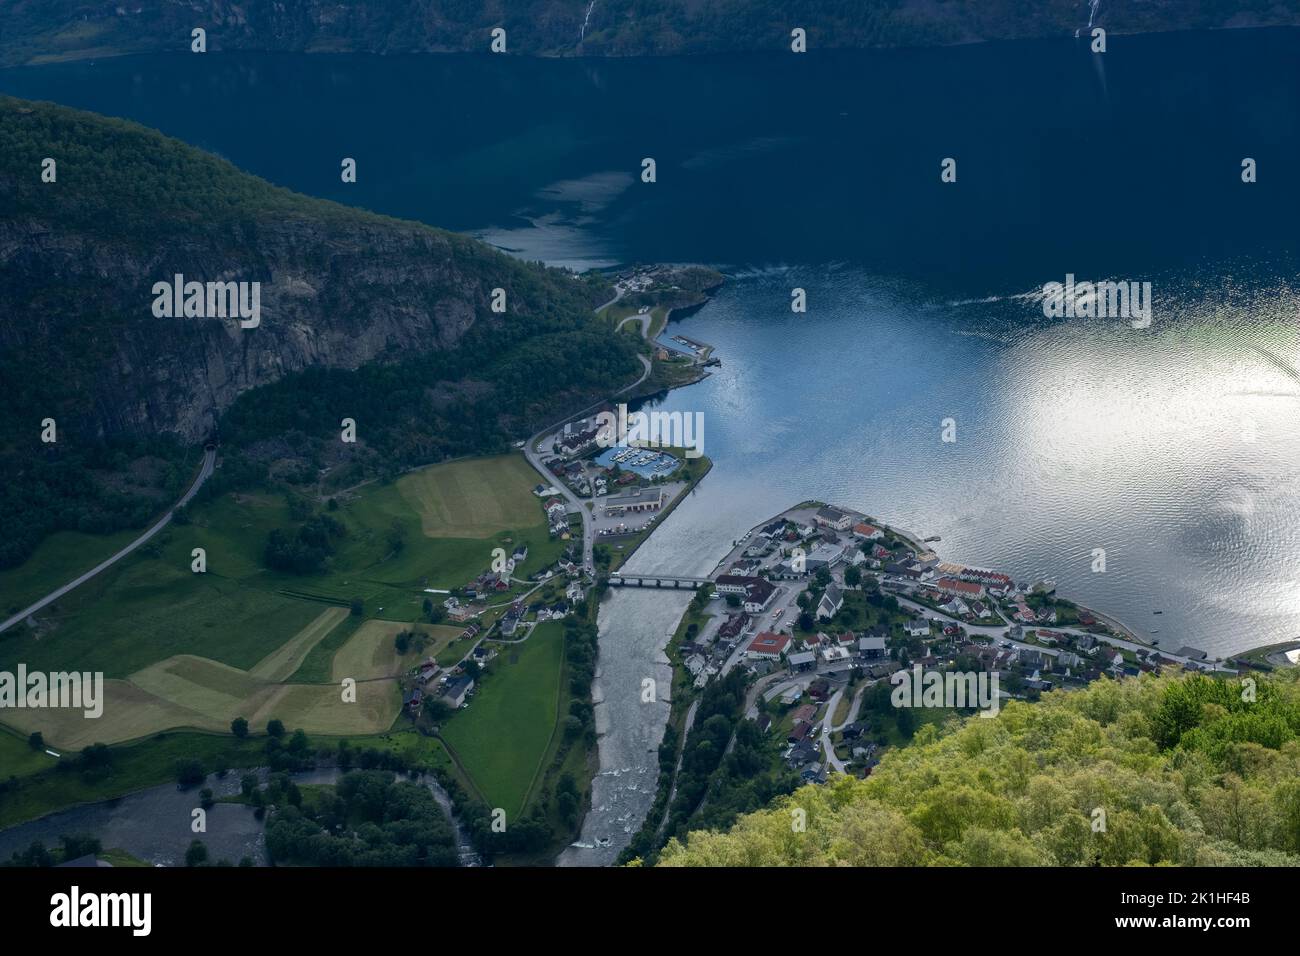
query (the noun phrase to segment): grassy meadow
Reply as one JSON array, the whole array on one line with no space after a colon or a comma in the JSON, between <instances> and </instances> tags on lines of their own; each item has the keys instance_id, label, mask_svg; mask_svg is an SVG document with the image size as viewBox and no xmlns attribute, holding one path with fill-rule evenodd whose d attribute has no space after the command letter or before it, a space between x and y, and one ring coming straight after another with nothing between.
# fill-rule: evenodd
<instances>
[{"instance_id":1,"label":"grassy meadow","mask_svg":"<svg viewBox=\"0 0 1300 956\"><path fill-rule=\"evenodd\" d=\"M324 573L299 576L265 568L262 557L269 531L297 527L284 494L230 493L193 507L189 523L171 525L152 542L42 612L37 630L18 626L0 637L0 669L99 671L106 676L104 717L87 721L79 711L12 711L6 721L23 735L39 728L51 743L70 748L94 742L123 742L178 727L222 731L235 716L245 716L257 730L272 716L312 733L361 734L387 730L401 706L395 676L415 661L400 661L391 638L423 617L424 589L461 586L490 564L492 548L529 546L529 559L516 571L521 576L555 561L564 543L549 541L544 514L531 490L538 478L520 455L454 461L409 473L393 483L365 485L329 512L346 528ZM130 536L99 539L63 533L44 543L33 561L6 573L6 580L34 594L84 570L81 554L100 556ZM421 626L433 639L425 654L448 657L461 628ZM347 675L359 681L358 706L348 708L339 702L337 682ZM206 552L207 572L194 574L190 564L196 547ZM353 599L362 600L362 622L347 613Z\"/></svg>"},{"instance_id":2,"label":"grassy meadow","mask_svg":"<svg viewBox=\"0 0 1300 956\"><path fill-rule=\"evenodd\" d=\"M527 640L518 645L499 644L497 658L489 663L471 704L446 723L441 733L490 804L505 809L510 820L519 813L540 770L560 715L558 711L561 669L563 662L563 625L559 622L546 622L536 626Z\"/></svg>"}]
</instances>

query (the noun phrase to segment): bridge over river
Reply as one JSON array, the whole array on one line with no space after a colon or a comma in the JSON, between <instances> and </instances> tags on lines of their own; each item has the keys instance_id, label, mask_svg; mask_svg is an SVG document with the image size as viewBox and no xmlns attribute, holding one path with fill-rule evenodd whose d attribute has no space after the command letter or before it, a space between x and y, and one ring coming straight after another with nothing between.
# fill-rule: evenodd
<instances>
[{"instance_id":1,"label":"bridge over river","mask_svg":"<svg viewBox=\"0 0 1300 956\"><path fill-rule=\"evenodd\" d=\"M612 586L635 587L666 589L682 589L697 590L703 585L711 583L711 579L691 576L659 573L655 574L626 574L615 572L609 576L608 583Z\"/></svg>"}]
</instances>

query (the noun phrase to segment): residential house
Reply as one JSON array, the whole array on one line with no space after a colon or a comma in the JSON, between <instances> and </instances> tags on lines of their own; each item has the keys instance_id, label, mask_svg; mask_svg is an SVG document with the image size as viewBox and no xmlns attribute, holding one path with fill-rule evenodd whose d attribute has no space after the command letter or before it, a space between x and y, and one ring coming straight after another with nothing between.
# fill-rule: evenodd
<instances>
[{"instance_id":1,"label":"residential house","mask_svg":"<svg viewBox=\"0 0 1300 956\"><path fill-rule=\"evenodd\" d=\"M798 769L818 760L819 748L813 740L804 739L790 748L785 758L787 765L794 769Z\"/></svg>"},{"instance_id":2,"label":"residential house","mask_svg":"<svg viewBox=\"0 0 1300 956\"><path fill-rule=\"evenodd\" d=\"M985 569L973 568L966 568L959 574L963 580L980 583L984 585L997 587L1007 591L1014 586L1013 579L1004 574Z\"/></svg>"},{"instance_id":3,"label":"residential house","mask_svg":"<svg viewBox=\"0 0 1300 956\"><path fill-rule=\"evenodd\" d=\"M816 654L812 651L800 651L788 655L787 659L787 663L792 671L806 671L816 666Z\"/></svg>"},{"instance_id":4,"label":"residential house","mask_svg":"<svg viewBox=\"0 0 1300 956\"><path fill-rule=\"evenodd\" d=\"M739 638L750 626L752 619L747 613L740 613L731 616L719 627L718 634L719 638L729 641Z\"/></svg>"},{"instance_id":5,"label":"residential house","mask_svg":"<svg viewBox=\"0 0 1300 956\"><path fill-rule=\"evenodd\" d=\"M1016 649L1017 659L1021 666L1027 668L1033 668L1050 667L1051 656L1040 650L1025 647Z\"/></svg>"},{"instance_id":6,"label":"residential house","mask_svg":"<svg viewBox=\"0 0 1300 956\"><path fill-rule=\"evenodd\" d=\"M887 657L886 641L884 637L876 637L864 636L858 640L859 655L866 660L879 660Z\"/></svg>"},{"instance_id":7,"label":"residential house","mask_svg":"<svg viewBox=\"0 0 1300 956\"><path fill-rule=\"evenodd\" d=\"M769 581L763 578L754 578L752 583L746 588L745 597L742 605L745 611L750 614L759 614L768 606L776 592L775 586Z\"/></svg>"},{"instance_id":8,"label":"residential house","mask_svg":"<svg viewBox=\"0 0 1300 956\"><path fill-rule=\"evenodd\" d=\"M942 577L937 580L935 585L942 593L968 600L983 598L985 594L985 589L983 585L976 582L965 581L949 577Z\"/></svg>"},{"instance_id":9,"label":"residential house","mask_svg":"<svg viewBox=\"0 0 1300 956\"><path fill-rule=\"evenodd\" d=\"M819 764L809 764L804 767L800 773L801 778L807 783L818 784L825 784L827 780L827 774L825 768Z\"/></svg>"},{"instance_id":10,"label":"residential house","mask_svg":"<svg viewBox=\"0 0 1300 956\"><path fill-rule=\"evenodd\" d=\"M473 678L466 674L462 674L451 678L447 681L443 688L442 700L450 707L458 709L464 705L469 694L473 689L475 683Z\"/></svg>"},{"instance_id":11,"label":"residential house","mask_svg":"<svg viewBox=\"0 0 1300 956\"><path fill-rule=\"evenodd\" d=\"M970 613L969 607L959 597L954 597L946 603L940 606L941 610L953 617L964 617ZM949 632L945 627L945 633Z\"/></svg>"},{"instance_id":12,"label":"residential house","mask_svg":"<svg viewBox=\"0 0 1300 956\"><path fill-rule=\"evenodd\" d=\"M867 721L855 721L844 726L841 731L843 739L849 740L853 740L858 738L869 731L869 725Z\"/></svg>"},{"instance_id":13,"label":"residential house","mask_svg":"<svg viewBox=\"0 0 1300 956\"><path fill-rule=\"evenodd\" d=\"M791 717L793 723L806 722L810 722L814 719L817 709L815 705L811 704L807 704L800 707L792 713Z\"/></svg>"}]
</instances>

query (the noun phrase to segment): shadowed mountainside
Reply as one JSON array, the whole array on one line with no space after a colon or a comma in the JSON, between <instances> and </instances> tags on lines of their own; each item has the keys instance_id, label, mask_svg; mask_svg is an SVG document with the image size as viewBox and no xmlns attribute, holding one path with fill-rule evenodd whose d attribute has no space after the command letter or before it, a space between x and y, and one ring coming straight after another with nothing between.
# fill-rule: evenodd
<instances>
[{"instance_id":1,"label":"shadowed mountainside","mask_svg":"<svg viewBox=\"0 0 1300 956\"><path fill-rule=\"evenodd\" d=\"M406 53L419 52L487 52L492 28L505 27L508 52L535 55L661 55L789 49L791 28L805 28L810 49L921 46L1071 35L1091 20L1115 33L1300 24L1298 0L1246 0L1230 4L1209 0L1101 0L1094 9L1086 0L981 0L720 0L487 0L465 3L448 0L365 0L344 5L313 0L287 0L281 3L145 0L127 7L76 0L3 0L0 4L0 65L143 52L188 51L192 28L205 28L209 50Z\"/></svg>"}]
</instances>

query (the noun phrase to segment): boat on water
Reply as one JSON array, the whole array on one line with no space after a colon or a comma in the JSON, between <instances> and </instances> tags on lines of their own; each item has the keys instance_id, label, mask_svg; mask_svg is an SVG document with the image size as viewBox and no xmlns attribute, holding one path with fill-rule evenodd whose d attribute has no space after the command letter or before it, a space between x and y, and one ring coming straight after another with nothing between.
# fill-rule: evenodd
<instances>
[{"instance_id":1,"label":"boat on water","mask_svg":"<svg viewBox=\"0 0 1300 956\"><path fill-rule=\"evenodd\" d=\"M1164 614L1163 610L1155 610L1154 609L1153 614L1158 615Z\"/></svg>"}]
</instances>

